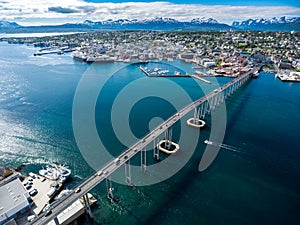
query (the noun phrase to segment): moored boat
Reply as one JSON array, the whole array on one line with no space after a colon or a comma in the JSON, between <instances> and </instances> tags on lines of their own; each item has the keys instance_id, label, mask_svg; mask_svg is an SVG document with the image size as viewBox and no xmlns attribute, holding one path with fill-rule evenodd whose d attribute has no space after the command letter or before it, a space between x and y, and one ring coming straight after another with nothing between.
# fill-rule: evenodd
<instances>
[{"instance_id":1,"label":"moored boat","mask_svg":"<svg viewBox=\"0 0 300 225\"><path fill-rule=\"evenodd\" d=\"M47 164L45 169L41 169L39 172L40 175L43 176L48 179L62 183L71 175L71 170L63 166L54 164L49 164L48 166Z\"/></svg>"}]
</instances>

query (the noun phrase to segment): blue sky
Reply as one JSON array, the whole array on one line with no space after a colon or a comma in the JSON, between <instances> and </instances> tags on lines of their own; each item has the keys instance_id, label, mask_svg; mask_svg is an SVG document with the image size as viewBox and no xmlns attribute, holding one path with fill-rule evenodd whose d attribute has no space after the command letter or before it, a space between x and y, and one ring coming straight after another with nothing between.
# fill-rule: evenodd
<instances>
[{"instance_id":1,"label":"blue sky","mask_svg":"<svg viewBox=\"0 0 300 225\"><path fill-rule=\"evenodd\" d=\"M271 1L247 0L213 0L209 1L193 0L152 1L148 0L139 1L135 0L128 1L112 0L108 2L101 0L30 0L0 0L0 20L14 21L22 25L41 25L70 23L83 22L84 20L101 21L109 19L136 19L140 20L158 17L167 17L176 19L182 21L189 21L194 18L212 18L222 23L230 24L234 21L241 21L251 18L255 19L260 18L268 18L285 16L290 17L300 17L300 4L295 0L275 0Z\"/></svg>"}]
</instances>

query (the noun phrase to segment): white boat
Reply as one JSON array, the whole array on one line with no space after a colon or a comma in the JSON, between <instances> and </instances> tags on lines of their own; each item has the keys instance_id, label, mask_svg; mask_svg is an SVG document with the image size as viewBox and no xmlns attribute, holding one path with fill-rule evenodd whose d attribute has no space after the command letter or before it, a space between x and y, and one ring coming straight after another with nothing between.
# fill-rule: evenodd
<instances>
[{"instance_id":1,"label":"white boat","mask_svg":"<svg viewBox=\"0 0 300 225\"><path fill-rule=\"evenodd\" d=\"M255 71L252 76L254 79L258 78L259 74L259 72L257 71Z\"/></svg>"},{"instance_id":2,"label":"white boat","mask_svg":"<svg viewBox=\"0 0 300 225\"><path fill-rule=\"evenodd\" d=\"M62 183L70 176L71 172L71 170L63 166L54 164L48 164L45 169L41 169L39 172L40 175L43 176L48 179Z\"/></svg>"},{"instance_id":3,"label":"white boat","mask_svg":"<svg viewBox=\"0 0 300 225\"><path fill-rule=\"evenodd\" d=\"M94 63L92 62L101 63L113 63L114 61L114 59L108 56L97 56L95 57L88 57L86 60L87 63Z\"/></svg>"},{"instance_id":4,"label":"white boat","mask_svg":"<svg viewBox=\"0 0 300 225\"><path fill-rule=\"evenodd\" d=\"M84 52L77 51L72 53L73 59L81 61L86 61L87 57L86 54L82 53Z\"/></svg>"},{"instance_id":5,"label":"white boat","mask_svg":"<svg viewBox=\"0 0 300 225\"><path fill-rule=\"evenodd\" d=\"M203 142L206 144L212 145L213 144L212 141L206 140Z\"/></svg>"}]
</instances>

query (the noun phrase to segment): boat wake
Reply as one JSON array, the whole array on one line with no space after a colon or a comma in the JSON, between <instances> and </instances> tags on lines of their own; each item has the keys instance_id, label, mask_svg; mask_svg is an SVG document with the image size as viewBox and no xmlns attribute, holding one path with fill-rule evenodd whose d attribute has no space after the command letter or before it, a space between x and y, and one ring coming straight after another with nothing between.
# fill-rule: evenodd
<instances>
[{"instance_id":1,"label":"boat wake","mask_svg":"<svg viewBox=\"0 0 300 225\"><path fill-rule=\"evenodd\" d=\"M78 178L82 180L83 180L83 177L82 177L78 175L73 176L77 178Z\"/></svg>"},{"instance_id":2,"label":"boat wake","mask_svg":"<svg viewBox=\"0 0 300 225\"><path fill-rule=\"evenodd\" d=\"M239 148L225 144L221 143L219 143L211 141L205 140L204 143L206 143L206 144L214 146L219 147L226 150L239 153L247 155L247 153L241 151Z\"/></svg>"}]
</instances>

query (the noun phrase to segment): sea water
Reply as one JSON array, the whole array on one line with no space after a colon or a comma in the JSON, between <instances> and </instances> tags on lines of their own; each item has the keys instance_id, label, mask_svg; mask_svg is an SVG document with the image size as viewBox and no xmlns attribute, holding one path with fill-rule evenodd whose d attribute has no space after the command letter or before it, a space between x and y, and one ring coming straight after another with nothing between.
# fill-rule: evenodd
<instances>
[{"instance_id":1,"label":"sea water","mask_svg":"<svg viewBox=\"0 0 300 225\"><path fill-rule=\"evenodd\" d=\"M94 219L91 220L84 216L79 220L81 224L230 224L299 224L300 182L300 145L299 141L300 83L281 83L273 74L261 72L259 78L251 80L230 97L226 102L227 123L223 144L241 152L228 151L222 148L213 163L203 172L198 172L198 166L206 146L203 142L210 136L211 118L207 117L207 127L200 131L199 139L191 157L181 170L169 178L154 185L130 187L113 182L114 194L118 199L118 203L111 203L107 198L105 182L98 185L92 192L98 200L97 206L93 209ZM73 188L94 172L94 168L85 160L73 130L72 117L72 109L78 88L85 76L92 87L94 81L98 81L99 76L105 76L104 84L96 97L94 117L96 130L104 146L112 155L117 156L136 140L142 137L161 122L176 112L176 108L187 105L185 94L192 101L232 79L226 78L206 78L212 81L211 85L188 78L147 78L139 69L139 65L130 65L122 63L115 63L91 65L73 60L70 54L58 55L33 56L37 49L24 45L11 45L1 42L0 50L0 164L16 167L26 163L23 173L36 172L49 162L67 165L72 171L71 179L65 184L69 188ZM192 65L177 61L170 63L151 63L153 67L167 67L167 69L192 73ZM137 99L130 107L128 116L121 108L115 108L116 98ZM182 135L181 127L186 125L187 116L173 126L173 137L176 142ZM127 118L123 123L113 124L111 120L112 116ZM196 131L192 129L185 129L186 136L194 137ZM154 164L151 148L147 157L148 164ZM132 159L132 165L139 165L139 155ZM120 132L128 127L130 131L115 135L116 130ZM156 91L153 95L145 94L147 89ZM89 86L86 86L86 94L90 93ZM87 104L92 100L83 98ZM139 182L132 176L133 182ZM175 160L180 161L180 154ZM101 157L101 148L98 156ZM161 155L162 159L168 156ZM164 171L155 171L159 174Z\"/></svg>"}]
</instances>

